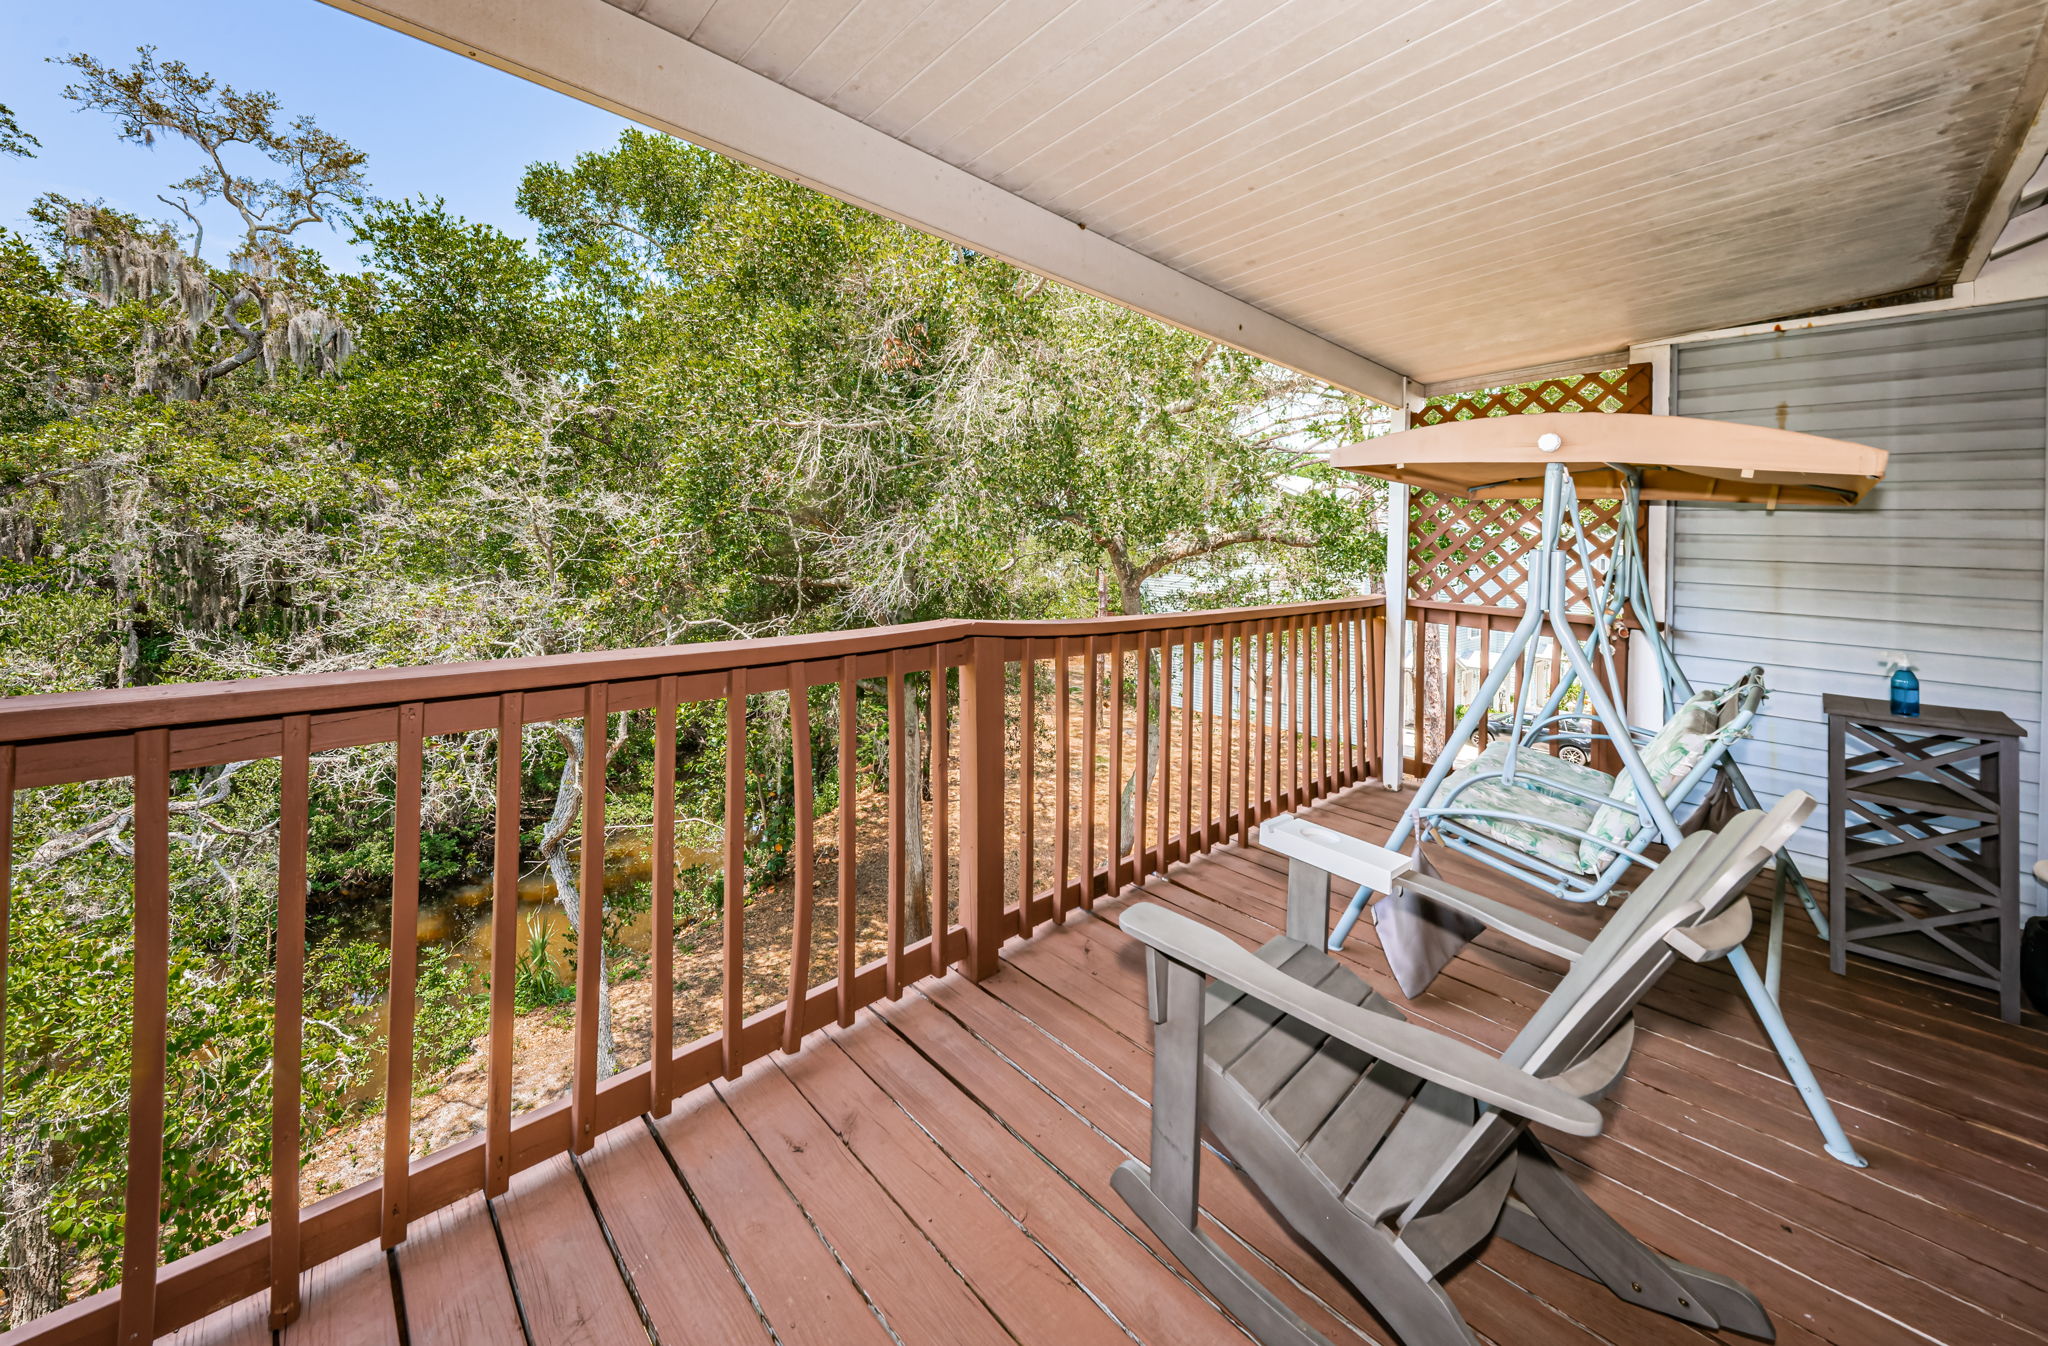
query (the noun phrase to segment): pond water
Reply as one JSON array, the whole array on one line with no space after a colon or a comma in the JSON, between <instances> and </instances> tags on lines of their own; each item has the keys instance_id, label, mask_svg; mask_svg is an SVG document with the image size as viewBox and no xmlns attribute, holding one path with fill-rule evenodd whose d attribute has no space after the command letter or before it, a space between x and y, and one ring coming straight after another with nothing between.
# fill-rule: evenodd
<instances>
[{"instance_id":1,"label":"pond water","mask_svg":"<svg viewBox=\"0 0 2048 1346\"><path fill-rule=\"evenodd\" d=\"M487 878L458 884L421 896L417 932L420 947L444 947L455 959L471 968L480 987L492 957L492 886ZM651 948L651 907L649 900L653 864L651 834L639 831L614 838L607 847L604 890L608 902L625 914L614 918L614 940L634 954L646 955ZM535 939L543 940L557 975L571 978L570 955L573 943L568 920L556 899L556 888L544 865L535 860L517 884L519 954L524 955ZM389 943L391 900L388 890L341 898L319 905L310 933L315 946L328 942ZM718 862L716 853L677 846L679 869ZM571 864L581 863L572 852Z\"/></svg>"}]
</instances>

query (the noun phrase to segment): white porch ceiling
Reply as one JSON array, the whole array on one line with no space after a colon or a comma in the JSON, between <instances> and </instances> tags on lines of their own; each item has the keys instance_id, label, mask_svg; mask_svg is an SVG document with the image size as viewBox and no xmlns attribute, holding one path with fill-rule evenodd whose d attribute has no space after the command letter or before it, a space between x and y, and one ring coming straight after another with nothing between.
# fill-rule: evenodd
<instances>
[{"instance_id":1,"label":"white porch ceiling","mask_svg":"<svg viewBox=\"0 0 2048 1346\"><path fill-rule=\"evenodd\" d=\"M1980 229L2017 199L2013 165L2048 84L2048 5L2031 0L993 0L607 0L422 0L338 0L363 12L1177 321L1384 398L1390 369L1425 384L1611 350L1642 340L1810 311L1958 278ZM663 77L699 88L715 73L705 54L760 78L744 85L800 95L819 121L897 143L945 174L902 180L902 166L796 163L763 104L755 138L744 106L726 116L653 106ZM1037 208L987 232L925 199L951 182ZM1058 226L1119 247L1076 276L1056 254L1019 245L1015 231ZM1134 278L1155 262L1195 285L1167 302ZM1225 298L1279 321L1232 333ZM544 35L581 52L576 70L555 70ZM627 12L639 42L615 37Z\"/></svg>"}]
</instances>

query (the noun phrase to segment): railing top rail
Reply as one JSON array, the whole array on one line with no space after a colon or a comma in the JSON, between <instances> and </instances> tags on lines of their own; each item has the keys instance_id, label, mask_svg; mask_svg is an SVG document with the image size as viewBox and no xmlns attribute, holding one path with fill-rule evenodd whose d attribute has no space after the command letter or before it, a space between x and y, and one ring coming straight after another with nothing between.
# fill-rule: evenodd
<instances>
[{"instance_id":1,"label":"railing top rail","mask_svg":"<svg viewBox=\"0 0 2048 1346\"><path fill-rule=\"evenodd\" d=\"M385 707L403 703L537 691L590 684L774 666L946 644L972 637L1033 638L1102 636L1357 610L1383 605L1381 594L1333 600L1249 608L1059 620L950 620L798 635L485 661L395 667L0 698L0 745L280 716Z\"/></svg>"}]
</instances>

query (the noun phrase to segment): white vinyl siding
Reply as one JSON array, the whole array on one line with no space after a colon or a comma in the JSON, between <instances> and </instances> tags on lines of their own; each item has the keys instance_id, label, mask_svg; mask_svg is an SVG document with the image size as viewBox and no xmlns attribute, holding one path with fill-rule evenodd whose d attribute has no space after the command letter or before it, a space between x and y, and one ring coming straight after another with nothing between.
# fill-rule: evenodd
<instances>
[{"instance_id":1,"label":"white vinyl siding","mask_svg":"<svg viewBox=\"0 0 2048 1346\"><path fill-rule=\"evenodd\" d=\"M1866 443L1891 454L1886 481L1853 511L1678 506L1672 522L1674 644L1687 673L1700 685L1722 683L1762 663L1772 693L1755 735L1736 754L1766 799L1800 787L1825 800L1827 764L1821 694L1886 695L1882 653L1902 651L1917 665L1925 702L2002 710L2029 731L2022 756L2022 857L2028 867L2037 859L2043 642L2044 458L2048 458L2048 304L2026 304L1701 342L1676 349L1673 364L1675 413L1792 429ZM1804 868L1824 870L1823 813L1794 843ZM2021 890L2029 911L2042 909L2038 887L2027 880Z\"/></svg>"}]
</instances>

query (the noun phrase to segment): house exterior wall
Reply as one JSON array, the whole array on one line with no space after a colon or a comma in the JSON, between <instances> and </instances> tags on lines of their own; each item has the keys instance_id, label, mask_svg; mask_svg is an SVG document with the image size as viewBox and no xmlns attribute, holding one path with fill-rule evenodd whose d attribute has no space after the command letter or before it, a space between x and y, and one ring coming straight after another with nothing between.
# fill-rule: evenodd
<instances>
[{"instance_id":1,"label":"house exterior wall","mask_svg":"<svg viewBox=\"0 0 2048 1346\"><path fill-rule=\"evenodd\" d=\"M1764 664L1772 694L1754 737L1736 751L1754 785L1768 798L1797 787L1826 798L1826 738L1819 700L1825 691L1884 696L1883 654L1902 651L1919 669L1924 701L2003 710L2029 731L2022 762L2023 863L2031 867L2040 851L2039 750L2043 704L2044 460L2048 460L2048 301L2029 302L1675 344L1672 350L1670 412L1836 436L1889 450L1888 478L1857 509L1838 511L1676 506L1669 517L1670 594L1675 650L1695 684L1725 683L1751 664ZM1811 825L1794 843L1804 869L1824 870L1825 832ZM2029 881L2021 889L2029 911L2042 911L2041 888Z\"/></svg>"}]
</instances>

